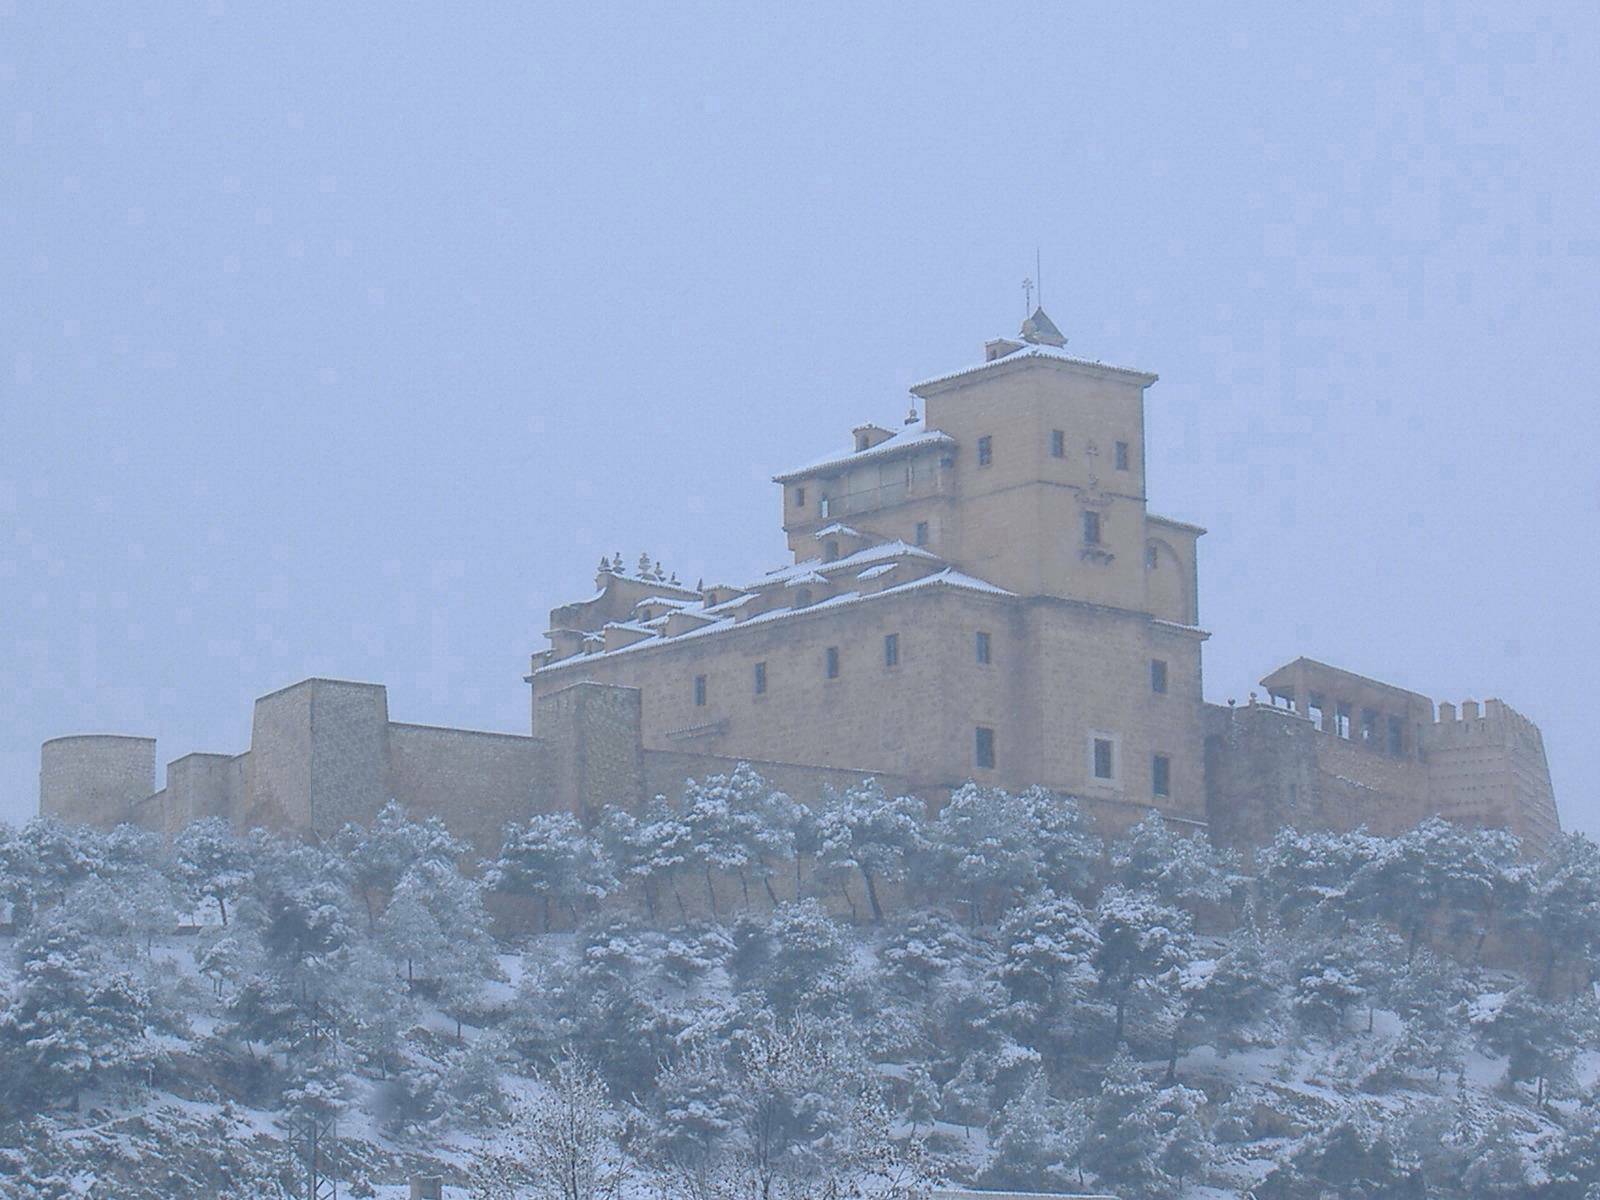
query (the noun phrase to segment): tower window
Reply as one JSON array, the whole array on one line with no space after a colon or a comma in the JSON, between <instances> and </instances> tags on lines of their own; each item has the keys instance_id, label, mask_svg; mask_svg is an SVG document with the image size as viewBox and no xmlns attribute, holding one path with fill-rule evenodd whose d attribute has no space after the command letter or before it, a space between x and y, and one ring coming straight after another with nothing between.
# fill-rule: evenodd
<instances>
[{"instance_id":1,"label":"tower window","mask_svg":"<svg viewBox=\"0 0 1600 1200\"><path fill-rule=\"evenodd\" d=\"M975 637L975 654L976 662L981 665L989 665L992 660L992 642L990 633L986 631L977 631Z\"/></svg>"},{"instance_id":2,"label":"tower window","mask_svg":"<svg viewBox=\"0 0 1600 1200\"><path fill-rule=\"evenodd\" d=\"M1388 745L1388 751L1391 755L1398 756L1402 755L1404 751L1403 738L1403 723L1399 717L1390 716L1387 723Z\"/></svg>"},{"instance_id":3,"label":"tower window","mask_svg":"<svg viewBox=\"0 0 1600 1200\"><path fill-rule=\"evenodd\" d=\"M1102 533L1101 526L1101 514L1097 511L1085 511L1082 515L1083 541L1086 545L1095 546L1101 544Z\"/></svg>"},{"instance_id":4,"label":"tower window","mask_svg":"<svg viewBox=\"0 0 1600 1200\"><path fill-rule=\"evenodd\" d=\"M988 466L992 461L992 435L982 435L977 442L977 460L979 466Z\"/></svg>"},{"instance_id":5,"label":"tower window","mask_svg":"<svg viewBox=\"0 0 1600 1200\"><path fill-rule=\"evenodd\" d=\"M831 646L826 649L825 659L826 669L826 678L835 679L840 676L840 656L839 647Z\"/></svg>"},{"instance_id":6,"label":"tower window","mask_svg":"<svg viewBox=\"0 0 1600 1200\"><path fill-rule=\"evenodd\" d=\"M1376 711L1364 707L1361 712L1360 736L1362 743L1370 745L1376 745L1378 738L1377 728L1378 722L1378 715Z\"/></svg>"},{"instance_id":7,"label":"tower window","mask_svg":"<svg viewBox=\"0 0 1600 1200\"><path fill-rule=\"evenodd\" d=\"M764 660L754 664L754 693L762 696L767 690L767 664Z\"/></svg>"},{"instance_id":8,"label":"tower window","mask_svg":"<svg viewBox=\"0 0 1600 1200\"><path fill-rule=\"evenodd\" d=\"M707 676L702 674L694 677L693 686L693 692L694 704L699 707L705 706L707 702Z\"/></svg>"},{"instance_id":9,"label":"tower window","mask_svg":"<svg viewBox=\"0 0 1600 1200\"><path fill-rule=\"evenodd\" d=\"M1115 779L1115 765L1114 744L1111 739L1095 737L1092 744L1093 772L1095 778L1108 781Z\"/></svg>"},{"instance_id":10,"label":"tower window","mask_svg":"<svg viewBox=\"0 0 1600 1200\"><path fill-rule=\"evenodd\" d=\"M1151 660L1151 689L1153 693L1165 695L1168 691L1168 664L1163 660Z\"/></svg>"},{"instance_id":11,"label":"tower window","mask_svg":"<svg viewBox=\"0 0 1600 1200\"><path fill-rule=\"evenodd\" d=\"M916 522L914 533L914 544L919 547L927 546L929 538L929 523L925 521Z\"/></svg>"},{"instance_id":12,"label":"tower window","mask_svg":"<svg viewBox=\"0 0 1600 1200\"><path fill-rule=\"evenodd\" d=\"M1051 434L1051 455L1056 458L1064 458L1066 453L1065 446L1065 435L1063 430L1053 430Z\"/></svg>"},{"instance_id":13,"label":"tower window","mask_svg":"<svg viewBox=\"0 0 1600 1200\"><path fill-rule=\"evenodd\" d=\"M819 499L819 515L823 517L827 517L831 515L831 502L829 497L824 493Z\"/></svg>"},{"instance_id":14,"label":"tower window","mask_svg":"<svg viewBox=\"0 0 1600 1200\"><path fill-rule=\"evenodd\" d=\"M795 507L803 509L806 504L806 490L804 486L795 488L794 497Z\"/></svg>"},{"instance_id":15,"label":"tower window","mask_svg":"<svg viewBox=\"0 0 1600 1200\"><path fill-rule=\"evenodd\" d=\"M896 667L899 662L899 645L897 633L891 633L884 636L884 661L886 667Z\"/></svg>"},{"instance_id":16,"label":"tower window","mask_svg":"<svg viewBox=\"0 0 1600 1200\"><path fill-rule=\"evenodd\" d=\"M975 765L981 769L993 769L996 764L995 733L993 729L988 727L975 727Z\"/></svg>"},{"instance_id":17,"label":"tower window","mask_svg":"<svg viewBox=\"0 0 1600 1200\"><path fill-rule=\"evenodd\" d=\"M1348 740L1351 736L1351 709L1348 703L1341 702L1336 705L1335 720L1335 732L1338 737Z\"/></svg>"},{"instance_id":18,"label":"tower window","mask_svg":"<svg viewBox=\"0 0 1600 1200\"><path fill-rule=\"evenodd\" d=\"M1114 448L1115 468L1121 471L1126 471L1130 469L1130 450L1129 443L1122 441L1117 441Z\"/></svg>"},{"instance_id":19,"label":"tower window","mask_svg":"<svg viewBox=\"0 0 1600 1200\"><path fill-rule=\"evenodd\" d=\"M1170 760L1167 755L1155 754L1152 759L1152 787L1153 795L1157 797L1169 797L1171 793L1170 786Z\"/></svg>"}]
</instances>

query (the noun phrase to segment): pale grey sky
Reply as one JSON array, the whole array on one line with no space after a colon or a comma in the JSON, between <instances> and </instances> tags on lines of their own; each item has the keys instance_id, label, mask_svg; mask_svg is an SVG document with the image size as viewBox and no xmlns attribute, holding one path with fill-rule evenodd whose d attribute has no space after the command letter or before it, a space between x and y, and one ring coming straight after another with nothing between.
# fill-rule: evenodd
<instances>
[{"instance_id":1,"label":"pale grey sky","mask_svg":"<svg viewBox=\"0 0 1600 1200\"><path fill-rule=\"evenodd\" d=\"M1270 667L1303 652L1446 699L1499 695L1542 724L1567 825L1600 832L1594 696L1600 282L1600 10L1581 4L1017 6L147 6L0 4L0 510L0 816L32 814L40 740L71 731L157 734L161 757L246 747L252 698L311 673L386 682L396 719L524 731L526 663L550 605L585 593L601 552L655 553L685 577L735 577L783 560L773 471L831 448L860 419L897 420L910 382L974 361L984 338L1016 328L1036 244L1043 252L1045 304L1079 354L1160 372L1149 397L1150 489L1157 510L1204 525L1201 600L1209 697L1241 699Z\"/></svg>"}]
</instances>

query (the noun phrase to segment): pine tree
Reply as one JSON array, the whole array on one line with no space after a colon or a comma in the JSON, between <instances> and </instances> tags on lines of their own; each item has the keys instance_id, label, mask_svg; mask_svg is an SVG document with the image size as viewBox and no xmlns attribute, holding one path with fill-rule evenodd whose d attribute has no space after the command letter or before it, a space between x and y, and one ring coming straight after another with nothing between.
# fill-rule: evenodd
<instances>
[{"instance_id":1,"label":"pine tree","mask_svg":"<svg viewBox=\"0 0 1600 1200\"><path fill-rule=\"evenodd\" d=\"M905 878L911 858L923 848L922 816L925 808L920 801L907 797L889 798L875 779L869 779L841 794L831 793L817 818L818 868L838 882L853 913L856 909L848 891L851 877L859 877L865 888L874 922L882 923L883 911L877 888L878 882L897 882Z\"/></svg>"},{"instance_id":2,"label":"pine tree","mask_svg":"<svg viewBox=\"0 0 1600 1200\"><path fill-rule=\"evenodd\" d=\"M226 821L219 818L207 818L187 824L174 838L172 848L174 877L193 905L208 902L215 904L221 925L227 927L229 919L228 905L242 894L250 878L251 862L246 845L234 836Z\"/></svg>"}]
</instances>

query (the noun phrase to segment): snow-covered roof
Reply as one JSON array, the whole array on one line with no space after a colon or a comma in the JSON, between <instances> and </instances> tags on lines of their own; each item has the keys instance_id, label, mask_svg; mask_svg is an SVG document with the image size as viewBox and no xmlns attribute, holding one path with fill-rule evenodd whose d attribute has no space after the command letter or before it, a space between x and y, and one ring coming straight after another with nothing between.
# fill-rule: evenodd
<instances>
[{"instance_id":1,"label":"snow-covered roof","mask_svg":"<svg viewBox=\"0 0 1600 1200\"><path fill-rule=\"evenodd\" d=\"M653 595L637 601L635 607L644 606L656 606L683 607L694 604L696 601L690 598Z\"/></svg>"},{"instance_id":2,"label":"snow-covered roof","mask_svg":"<svg viewBox=\"0 0 1600 1200\"><path fill-rule=\"evenodd\" d=\"M897 564L890 562L869 567L857 574L856 579L865 581L876 578L893 571Z\"/></svg>"},{"instance_id":3,"label":"snow-covered roof","mask_svg":"<svg viewBox=\"0 0 1600 1200\"><path fill-rule=\"evenodd\" d=\"M954 439L940 431L927 429L924 418L907 425L887 439L869 448L857 450L853 447L830 454L798 468L773 476L775 482L783 483L830 468L852 465L856 462L878 459L911 452L944 444L954 445Z\"/></svg>"},{"instance_id":4,"label":"snow-covered roof","mask_svg":"<svg viewBox=\"0 0 1600 1200\"><path fill-rule=\"evenodd\" d=\"M764 577L746 589L750 591L785 583L798 576L819 573L830 575L854 568L858 569L890 559L915 558L933 562L944 561L928 551L897 540L870 546L827 563L819 558L809 558L794 564L769 571Z\"/></svg>"},{"instance_id":5,"label":"snow-covered roof","mask_svg":"<svg viewBox=\"0 0 1600 1200\"><path fill-rule=\"evenodd\" d=\"M633 652L645 648L676 643L751 625L762 625L856 604L933 588L947 588L998 597L1015 598L1015 593L947 567L943 570L906 583L870 592L847 591L803 607L779 607L739 621L732 615L721 615L713 622L674 636L650 636L623 646L571 656L539 667L535 673L560 669L576 663ZM643 630L642 626L626 624L627 628Z\"/></svg>"},{"instance_id":6,"label":"snow-covered roof","mask_svg":"<svg viewBox=\"0 0 1600 1200\"><path fill-rule=\"evenodd\" d=\"M817 530L813 536L818 539L833 535L841 535L855 537L863 536L856 530L839 522L834 522Z\"/></svg>"},{"instance_id":7,"label":"snow-covered roof","mask_svg":"<svg viewBox=\"0 0 1600 1200\"><path fill-rule=\"evenodd\" d=\"M921 390L974 373L1030 359L1042 359L1124 375L1137 379L1147 385L1156 381L1157 375L1132 368L1117 366L1074 356L1059 348L1041 344L1023 343L1018 349L986 362L971 366L917 383L909 390L918 395Z\"/></svg>"}]
</instances>

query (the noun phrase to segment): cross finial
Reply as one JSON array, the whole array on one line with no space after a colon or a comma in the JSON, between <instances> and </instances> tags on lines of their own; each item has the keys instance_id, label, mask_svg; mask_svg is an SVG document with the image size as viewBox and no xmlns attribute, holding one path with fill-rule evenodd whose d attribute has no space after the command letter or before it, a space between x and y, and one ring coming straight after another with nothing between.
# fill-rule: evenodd
<instances>
[{"instance_id":1,"label":"cross finial","mask_svg":"<svg viewBox=\"0 0 1600 1200\"><path fill-rule=\"evenodd\" d=\"M1025 315L1031 314L1033 309L1032 298L1035 285L1034 280L1030 277L1025 277L1021 285L1025 293Z\"/></svg>"}]
</instances>

